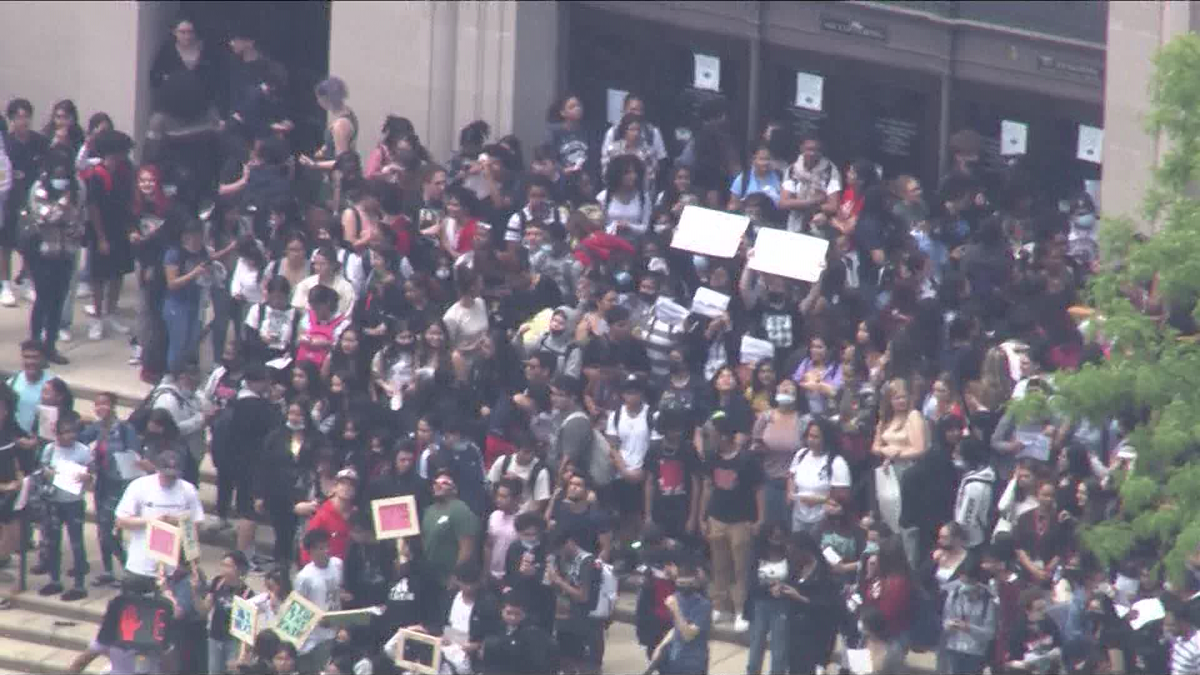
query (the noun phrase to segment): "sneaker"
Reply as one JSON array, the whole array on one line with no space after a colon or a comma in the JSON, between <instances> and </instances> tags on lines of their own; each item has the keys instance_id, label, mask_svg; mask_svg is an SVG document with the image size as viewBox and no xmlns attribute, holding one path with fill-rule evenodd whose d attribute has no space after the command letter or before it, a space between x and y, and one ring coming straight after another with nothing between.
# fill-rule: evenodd
<instances>
[{"instance_id":1,"label":"sneaker","mask_svg":"<svg viewBox=\"0 0 1200 675\"><path fill-rule=\"evenodd\" d=\"M65 365L69 364L69 360L59 352L56 350L47 354L46 359L50 363L58 365Z\"/></svg>"},{"instance_id":2,"label":"sneaker","mask_svg":"<svg viewBox=\"0 0 1200 675\"><path fill-rule=\"evenodd\" d=\"M126 325L118 321L115 317L109 316L106 320L107 326L114 332L119 335L128 335L130 332L130 328Z\"/></svg>"},{"instance_id":3,"label":"sneaker","mask_svg":"<svg viewBox=\"0 0 1200 675\"><path fill-rule=\"evenodd\" d=\"M84 307L84 312L89 316L93 317L97 316L97 309L95 304L89 304Z\"/></svg>"},{"instance_id":4,"label":"sneaker","mask_svg":"<svg viewBox=\"0 0 1200 675\"><path fill-rule=\"evenodd\" d=\"M713 610L712 614L711 621L714 624L720 623L728 620L729 614L726 613L719 610Z\"/></svg>"},{"instance_id":5,"label":"sneaker","mask_svg":"<svg viewBox=\"0 0 1200 675\"><path fill-rule=\"evenodd\" d=\"M58 341L61 342L67 343L71 342L73 338L72 334L68 328L61 328L58 333Z\"/></svg>"},{"instance_id":6,"label":"sneaker","mask_svg":"<svg viewBox=\"0 0 1200 675\"><path fill-rule=\"evenodd\" d=\"M104 572L96 577L93 581L93 585L98 586L109 586L114 585L118 581L114 575L110 572Z\"/></svg>"},{"instance_id":7,"label":"sneaker","mask_svg":"<svg viewBox=\"0 0 1200 675\"><path fill-rule=\"evenodd\" d=\"M86 589L76 586L62 594L60 599L63 601L70 602L80 600L88 597L88 593Z\"/></svg>"},{"instance_id":8,"label":"sneaker","mask_svg":"<svg viewBox=\"0 0 1200 675\"><path fill-rule=\"evenodd\" d=\"M76 296L79 299L85 299L93 297L93 291L89 282L81 282L78 284Z\"/></svg>"},{"instance_id":9,"label":"sneaker","mask_svg":"<svg viewBox=\"0 0 1200 675\"><path fill-rule=\"evenodd\" d=\"M141 365L142 361L142 347L139 345L134 345L132 349L131 355L128 360L128 364L134 366Z\"/></svg>"},{"instance_id":10,"label":"sneaker","mask_svg":"<svg viewBox=\"0 0 1200 675\"><path fill-rule=\"evenodd\" d=\"M6 284L0 290L0 305L7 307L17 307L17 300L12 290L10 285Z\"/></svg>"},{"instance_id":11,"label":"sneaker","mask_svg":"<svg viewBox=\"0 0 1200 675\"><path fill-rule=\"evenodd\" d=\"M104 335L104 326L103 322L99 320L95 320L90 324L88 332L88 338L93 341L97 341L103 339Z\"/></svg>"},{"instance_id":12,"label":"sneaker","mask_svg":"<svg viewBox=\"0 0 1200 675\"><path fill-rule=\"evenodd\" d=\"M56 582L52 582L42 587L38 592L40 596L45 596L57 595L63 592L63 586Z\"/></svg>"},{"instance_id":13,"label":"sneaker","mask_svg":"<svg viewBox=\"0 0 1200 675\"><path fill-rule=\"evenodd\" d=\"M749 628L749 622L743 617L745 616L738 614L735 619L733 626L735 632L740 633L746 632Z\"/></svg>"}]
</instances>

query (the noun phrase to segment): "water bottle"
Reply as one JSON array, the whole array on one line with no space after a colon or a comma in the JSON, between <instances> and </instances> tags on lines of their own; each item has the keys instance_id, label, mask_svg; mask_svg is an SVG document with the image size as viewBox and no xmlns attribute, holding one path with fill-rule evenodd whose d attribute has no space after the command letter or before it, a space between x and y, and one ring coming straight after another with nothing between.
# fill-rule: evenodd
<instances>
[{"instance_id":1,"label":"water bottle","mask_svg":"<svg viewBox=\"0 0 1200 675\"><path fill-rule=\"evenodd\" d=\"M550 573L556 564L556 557L553 553L546 556L545 569L545 573L543 579L543 584L547 586L551 586Z\"/></svg>"}]
</instances>

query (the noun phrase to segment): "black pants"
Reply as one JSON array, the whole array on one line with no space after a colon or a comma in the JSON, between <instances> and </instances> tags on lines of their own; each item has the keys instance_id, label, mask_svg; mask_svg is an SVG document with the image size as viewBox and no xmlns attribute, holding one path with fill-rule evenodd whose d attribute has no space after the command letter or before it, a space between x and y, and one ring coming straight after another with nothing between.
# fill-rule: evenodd
<instances>
[{"instance_id":1,"label":"black pants","mask_svg":"<svg viewBox=\"0 0 1200 675\"><path fill-rule=\"evenodd\" d=\"M83 537L85 506L83 500L69 502L48 502L44 534L46 538L47 552L47 565L51 581L56 583L60 581L61 563L62 530L64 525L68 532L74 561L74 578L76 588L83 588L88 569L85 545Z\"/></svg>"},{"instance_id":2,"label":"black pants","mask_svg":"<svg viewBox=\"0 0 1200 675\"><path fill-rule=\"evenodd\" d=\"M274 545L273 556L277 564L286 566L292 561L295 555L295 537L297 529L297 517L293 509L295 505L286 500L268 500L267 505L270 522L274 530Z\"/></svg>"},{"instance_id":3,"label":"black pants","mask_svg":"<svg viewBox=\"0 0 1200 675\"><path fill-rule=\"evenodd\" d=\"M71 264L73 258L48 258L34 253L27 258L30 267L36 294L31 313L31 338L41 339L42 332L45 331L45 344L49 353L54 351L72 273Z\"/></svg>"}]
</instances>

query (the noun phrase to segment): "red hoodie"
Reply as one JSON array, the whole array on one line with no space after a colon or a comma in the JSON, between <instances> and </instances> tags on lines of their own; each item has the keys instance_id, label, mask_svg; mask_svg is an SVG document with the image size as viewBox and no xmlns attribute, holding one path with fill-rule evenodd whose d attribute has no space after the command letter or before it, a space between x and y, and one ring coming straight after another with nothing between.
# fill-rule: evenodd
<instances>
[{"instance_id":1,"label":"red hoodie","mask_svg":"<svg viewBox=\"0 0 1200 675\"><path fill-rule=\"evenodd\" d=\"M330 537L329 551L331 556L344 559L349 539L350 528L349 523L338 510L335 505L335 499L328 499L319 508L310 520L306 532L319 529L329 533ZM299 563L298 567L304 567L311 559L306 549L301 546Z\"/></svg>"}]
</instances>

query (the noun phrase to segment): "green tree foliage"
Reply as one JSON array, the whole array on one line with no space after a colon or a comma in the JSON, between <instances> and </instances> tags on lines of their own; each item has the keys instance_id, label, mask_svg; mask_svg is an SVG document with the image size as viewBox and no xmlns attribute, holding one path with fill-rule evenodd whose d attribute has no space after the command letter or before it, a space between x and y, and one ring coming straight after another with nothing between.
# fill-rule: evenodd
<instances>
[{"instance_id":1,"label":"green tree foliage","mask_svg":"<svg viewBox=\"0 0 1200 675\"><path fill-rule=\"evenodd\" d=\"M1167 153L1151 177L1144 215L1158 230L1153 236L1141 241L1128 219L1106 217L1101 224L1100 235L1105 266L1090 282L1087 295L1099 318L1094 324L1113 345L1111 358L1104 363L1055 376L1055 394L1048 399L1035 397L1019 402L1017 414L1024 416L1048 406L1075 419L1103 420L1132 413L1138 421L1130 440L1138 456L1130 475L1115 475L1121 501L1120 516L1082 532L1082 541L1105 565L1120 561L1136 547L1154 546L1171 579L1179 583L1184 575L1184 560L1200 542L1200 344L1182 337L1158 318L1145 315L1130 302L1127 290L1148 287L1157 275L1158 291L1165 305L1200 319L1200 145L1200 36L1189 34L1174 39L1157 54L1147 131L1165 136Z\"/></svg>"}]
</instances>

